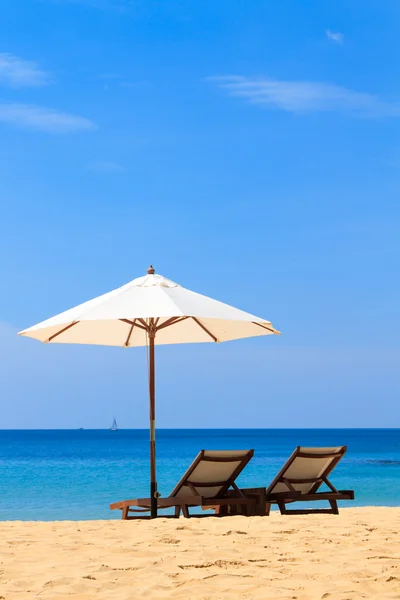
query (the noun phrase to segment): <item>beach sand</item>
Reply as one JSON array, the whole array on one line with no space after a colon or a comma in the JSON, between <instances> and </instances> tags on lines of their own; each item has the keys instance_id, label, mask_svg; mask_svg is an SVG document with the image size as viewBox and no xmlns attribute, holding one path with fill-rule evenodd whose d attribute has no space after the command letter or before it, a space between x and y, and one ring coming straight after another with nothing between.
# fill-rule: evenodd
<instances>
[{"instance_id":1,"label":"beach sand","mask_svg":"<svg viewBox=\"0 0 400 600\"><path fill-rule=\"evenodd\" d=\"M281 516L275 512L269 517L239 517L143 521L24 522L0 522L0 598L6 600L45 599L114 600L157 599L218 600L226 599L261 600L269 599L306 600L400 599L400 508L346 508L339 515Z\"/></svg>"}]
</instances>

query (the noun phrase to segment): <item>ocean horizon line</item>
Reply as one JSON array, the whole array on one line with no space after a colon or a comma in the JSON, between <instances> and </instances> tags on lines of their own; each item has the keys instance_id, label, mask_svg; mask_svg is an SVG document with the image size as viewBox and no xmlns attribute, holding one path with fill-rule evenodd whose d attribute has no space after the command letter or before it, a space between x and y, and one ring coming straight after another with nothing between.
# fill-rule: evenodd
<instances>
[{"instance_id":1,"label":"ocean horizon line","mask_svg":"<svg viewBox=\"0 0 400 600\"><path fill-rule=\"evenodd\" d=\"M342 427L205 427L200 427L196 428L190 427L177 427L173 428L157 427L157 432L164 431L289 431L341 431L345 430L360 431L399 431L400 427L358 427L344 426ZM0 432L13 431L13 432L26 431L109 431L109 427L100 428L96 427L58 427L50 428L0 428ZM149 431L148 427L131 428L129 427L118 427L118 431Z\"/></svg>"}]
</instances>

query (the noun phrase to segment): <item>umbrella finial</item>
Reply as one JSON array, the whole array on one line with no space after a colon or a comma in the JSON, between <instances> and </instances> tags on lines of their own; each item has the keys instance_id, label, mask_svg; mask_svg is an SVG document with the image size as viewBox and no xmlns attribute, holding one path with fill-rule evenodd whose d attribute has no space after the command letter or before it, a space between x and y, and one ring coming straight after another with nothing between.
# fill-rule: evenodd
<instances>
[{"instance_id":1,"label":"umbrella finial","mask_svg":"<svg viewBox=\"0 0 400 600\"><path fill-rule=\"evenodd\" d=\"M147 270L147 272L150 276L151 275L155 274L155 270L151 264L150 266Z\"/></svg>"}]
</instances>

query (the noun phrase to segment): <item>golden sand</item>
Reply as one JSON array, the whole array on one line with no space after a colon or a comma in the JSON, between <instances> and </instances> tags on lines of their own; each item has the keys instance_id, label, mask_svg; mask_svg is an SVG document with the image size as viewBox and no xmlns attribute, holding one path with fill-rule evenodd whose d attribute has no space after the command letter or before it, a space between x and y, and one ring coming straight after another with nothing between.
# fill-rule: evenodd
<instances>
[{"instance_id":1,"label":"golden sand","mask_svg":"<svg viewBox=\"0 0 400 600\"><path fill-rule=\"evenodd\" d=\"M341 510L340 515L284 516L274 513L269 517L240 517L141 521L34 522L0 522L0 598L7 600L51 599L108 600L164 599L207 600L266 600L311 600L400 599L400 508L352 508Z\"/></svg>"}]
</instances>

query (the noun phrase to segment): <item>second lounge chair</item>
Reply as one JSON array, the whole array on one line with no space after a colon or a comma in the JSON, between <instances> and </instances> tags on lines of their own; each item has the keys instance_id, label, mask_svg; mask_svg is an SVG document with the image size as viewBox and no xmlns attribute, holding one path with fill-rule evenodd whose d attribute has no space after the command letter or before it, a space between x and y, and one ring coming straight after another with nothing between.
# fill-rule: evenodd
<instances>
[{"instance_id":1,"label":"second lounge chair","mask_svg":"<svg viewBox=\"0 0 400 600\"><path fill-rule=\"evenodd\" d=\"M265 491L266 514L269 514L271 503L276 503L280 510L281 514L294 514L325 513L338 514L337 500L354 500L354 490L337 490L333 484L329 481L328 476L346 452L346 446L332 447L319 447L311 448L298 446ZM330 504L330 509L287 509L285 503L318 501L325 500ZM317 491L324 484L328 487L328 491Z\"/></svg>"}]
</instances>

